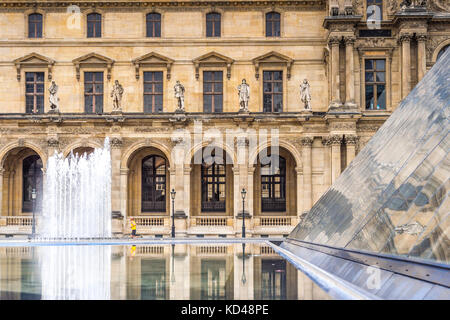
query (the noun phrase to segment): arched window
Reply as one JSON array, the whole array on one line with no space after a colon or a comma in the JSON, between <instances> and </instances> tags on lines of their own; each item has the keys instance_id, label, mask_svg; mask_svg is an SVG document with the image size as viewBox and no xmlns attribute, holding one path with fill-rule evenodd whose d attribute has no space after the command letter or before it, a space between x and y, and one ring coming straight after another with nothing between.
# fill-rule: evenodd
<instances>
[{"instance_id":1,"label":"arched window","mask_svg":"<svg viewBox=\"0 0 450 320\"><path fill-rule=\"evenodd\" d=\"M159 156L151 155L146 157L142 161L142 207L141 212L165 212L166 208L166 160Z\"/></svg>"},{"instance_id":2,"label":"arched window","mask_svg":"<svg viewBox=\"0 0 450 320\"><path fill-rule=\"evenodd\" d=\"M449 49L450 45L449 43L448 45L444 46L439 52L437 56L436 61L438 61L441 56Z\"/></svg>"},{"instance_id":3,"label":"arched window","mask_svg":"<svg viewBox=\"0 0 450 320\"><path fill-rule=\"evenodd\" d=\"M33 13L28 16L28 37L31 38L42 38L43 22L43 17L41 14L37 13Z\"/></svg>"},{"instance_id":4,"label":"arched window","mask_svg":"<svg viewBox=\"0 0 450 320\"><path fill-rule=\"evenodd\" d=\"M266 36L269 37L280 37L281 35L281 17L279 13L275 12L270 12L266 14Z\"/></svg>"},{"instance_id":5,"label":"arched window","mask_svg":"<svg viewBox=\"0 0 450 320\"><path fill-rule=\"evenodd\" d=\"M23 193L22 212L33 212L33 204L32 193L34 189L36 193L36 209L40 208L40 202L41 204L43 186L42 173L42 167L43 167L41 158L37 155L33 155L28 157L23 160L23 169L22 173L23 179Z\"/></svg>"},{"instance_id":6,"label":"arched window","mask_svg":"<svg viewBox=\"0 0 450 320\"><path fill-rule=\"evenodd\" d=\"M146 16L146 36L149 37L161 37L161 15L158 13L148 13Z\"/></svg>"},{"instance_id":7,"label":"arched window","mask_svg":"<svg viewBox=\"0 0 450 320\"><path fill-rule=\"evenodd\" d=\"M286 211L286 160L282 157L278 156L278 164L271 162L268 164L261 164L261 212L279 212Z\"/></svg>"},{"instance_id":8,"label":"arched window","mask_svg":"<svg viewBox=\"0 0 450 320\"><path fill-rule=\"evenodd\" d=\"M94 38L101 37L101 24L102 18L101 14L95 13L91 13L87 15L87 37L90 38Z\"/></svg>"},{"instance_id":9,"label":"arched window","mask_svg":"<svg viewBox=\"0 0 450 320\"><path fill-rule=\"evenodd\" d=\"M209 37L220 37L221 35L221 15L218 13L208 13L206 16L206 36Z\"/></svg>"},{"instance_id":10,"label":"arched window","mask_svg":"<svg viewBox=\"0 0 450 320\"><path fill-rule=\"evenodd\" d=\"M226 212L226 190L225 186L226 178L226 167L225 163L221 164L214 162L210 163L210 161L204 161L202 165L201 172L201 186L202 190L201 199L201 208L202 212ZM214 154L211 155L214 157Z\"/></svg>"}]
</instances>

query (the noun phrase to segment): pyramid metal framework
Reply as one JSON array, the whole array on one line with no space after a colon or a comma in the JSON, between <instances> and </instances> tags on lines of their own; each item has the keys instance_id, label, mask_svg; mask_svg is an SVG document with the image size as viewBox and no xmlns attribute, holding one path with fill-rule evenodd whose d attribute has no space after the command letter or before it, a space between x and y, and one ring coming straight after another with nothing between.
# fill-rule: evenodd
<instances>
[{"instance_id":1,"label":"pyramid metal framework","mask_svg":"<svg viewBox=\"0 0 450 320\"><path fill-rule=\"evenodd\" d=\"M404 259L405 263L413 261L425 264L430 263L444 268L442 273L448 280L450 257L449 243L450 225L450 202L449 198L450 156L449 120L450 112L450 50L447 50L409 95L404 99L390 117L335 182L317 202L281 246L295 252L295 245L320 246L322 252L338 249L345 250L347 255L357 252L379 257L396 257ZM306 259L309 255L304 252Z\"/></svg>"}]
</instances>

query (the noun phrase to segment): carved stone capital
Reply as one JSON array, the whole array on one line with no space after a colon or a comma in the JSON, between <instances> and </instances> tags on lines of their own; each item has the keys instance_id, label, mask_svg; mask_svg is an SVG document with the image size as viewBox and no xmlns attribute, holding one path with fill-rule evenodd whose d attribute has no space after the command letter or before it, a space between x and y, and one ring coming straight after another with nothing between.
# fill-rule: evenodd
<instances>
[{"instance_id":1,"label":"carved stone capital","mask_svg":"<svg viewBox=\"0 0 450 320\"><path fill-rule=\"evenodd\" d=\"M356 135L346 135L345 137L345 141L347 145L356 145L359 139L360 138Z\"/></svg>"},{"instance_id":2,"label":"carved stone capital","mask_svg":"<svg viewBox=\"0 0 450 320\"><path fill-rule=\"evenodd\" d=\"M329 136L323 136L322 139L322 144L325 146L327 146L331 145L331 141Z\"/></svg>"},{"instance_id":3,"label":"carved stone capital","mask_svg":"<svg viewBox=\"0 0 450 320\"><path fill-rule=\"evenodd\" d=\"M344 41L346 45L347 47L347 45L354 46L354 44L356 40L356 38L352 36L346 36L348 37L344 37Z\"/></svg>"},{"instance_id":4,"label":"carved stone capital","mask_svg":"<svg viewBox=\"0 0 450 320\"><path fill-rule=\"evenodd\" d=\"M336 36L330 36L328 39L328 45L331 46L338 46L340 43L340 37Z\"/></svg>"},{"instance_id":5,"label":"carved stone capital","mask_svg":"<svg viewBox=\"0 0 450 320\"><path fill-rule=\"evenodd\" d=\"M304 147L311 147L313 142L313 138L311 137L302 137L300 140L301 145Z\"/></svg>"},{"instance_id":6,"label":"carved stone capital","mask_svg":"<svg viewBox=\"0 0 450 320\"><path fill-rule=\"evenodd\" d=\"M423 35L417 35L416 37L418 42L426 42L427 40L427 35L421 34Z\"/></svg>"},{"instance_id":7,"label":"carved stone capital","mask_svg":"<svg viewBox=\"0 0 450 320\"><path fill-rule=\"evenodd\" d=\"M410 42L412 38L412 34L406 33L400 35L398 40L400 44L401 43L406 42Z\"/></svg>"},{"instance_id":8,"label":"carved stone capital","mask_svg":"<svg viewBox=\"0 0 450 320\"><path fill-rule=\"evenodd\" d=\"M237 137L235 142L237 147L245 147L249 146L249 139L246 137Z\"/></svg>"},{"instance_id":9,"label":"carved stone capital","mask_svg":"<svg viewBox=\"0 0 450 320\"><path fill-rule=\"evenodd\" d=\"M116 137L114 137L113 139L112 137L110 144L112 148L121 148L123 143L121 139Z\"/></svg>"},{"instance_id":10,"label":"carved stone capital","mask_svg":"<svg viewBox=\"0 0 450 320\"><path fill-rule=\"evenodd\" d=\"M57 148L59 145L59 140L57 138L51 137L47 139L48 148L49 147Z\"/></svg>"},{"instance_id":11,"label":"carved stone capital","mask_svg":"<svg viewBox=\"0 0 450 320\"><path fill-rule=\"evenodd\" d=\"M341 145L343 140L343 136L339 135L334 135L330 136L330 144L333 145Z\"/></svg>"}]
</instances>

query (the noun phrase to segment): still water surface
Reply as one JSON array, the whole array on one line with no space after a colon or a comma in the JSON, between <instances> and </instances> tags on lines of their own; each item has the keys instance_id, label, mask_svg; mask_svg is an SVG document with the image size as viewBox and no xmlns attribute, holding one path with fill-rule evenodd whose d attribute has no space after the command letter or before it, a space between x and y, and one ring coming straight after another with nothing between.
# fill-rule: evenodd
<instances>
[{"instance_id":1,"label":"still water surface","mask_svg":"<svg viewBox=\"0 0 450 320\"><path fill-rule=\"evenodd\" d=\"M332 299L325 292L300 271L266 245L254 243L237 243L233 244L122 245L99 245L0 247L0 300L51 299L153 300L157 299L198 300L236 299L297 300Z\"/></svg>"}]
</instances>

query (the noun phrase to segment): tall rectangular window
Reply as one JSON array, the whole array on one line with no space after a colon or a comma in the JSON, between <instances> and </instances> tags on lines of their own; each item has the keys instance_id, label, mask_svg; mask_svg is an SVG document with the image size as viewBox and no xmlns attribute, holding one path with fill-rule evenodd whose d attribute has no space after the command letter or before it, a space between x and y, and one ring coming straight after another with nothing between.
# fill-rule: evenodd
<instances>
[{"instance_id":1,"label":"tall rectangular window","mask_svg":"<svg viewBox=\"0 0 450 320\"><path fill-rule=\"evenodd\" d=\"M383 0L367 0L367 19L375 20L378 21L378 20L381 21L382 19L382 4Z\"/></svg>"},{"instance_id":2,"label":"tall rectangular window","mask_svg":"<svg viewBox=\"0 0 450 320\"><path fill-rule=\"evenodd\" d=\"M44 72L25 72L25 84L26 88L25 92L26 98L26 113L44 113Z\"/></svg>"},{"instance_id":3,"label":"tall rectangular window","mask_svg":"<svg viewBox=\"0 0 450 320\"><path fill-rule=\"evenodd\" d=\"M28 37L31 38L42 38L43 20L43 18L41 14L36 13L34 14L30 14L28 17Z\"/></svg>"},{"instance_id":4,"label":"tall rectangular window","mask_svg":"<svg viewBox=\"0 0 450 320\"><path fill-rule=\"evenodd\" d=\"M263 71L263 112L282 112L283 108L283 78L282 71Z\"/></svg>"},{"instance_id":5,"label":"tall rectangular window","mask_svg":"<svg viewBox=\"0 0 450 320\"><path fill-rule=\"evenodd\" d=\"M163 72L144 72L144 112L148 113L163 112Z\"/></svg>"},{"instance_id":6,"label":"tall rectangular window","mask_svg":"<svg viewBox=\"0 0 450 320\"><path fill-rule=\"evenodd\" d=\"M223 71L203 71L203 100L204 112L223 112Z\"/></svg>"},{"instance_id":7,"label":"tall rectangular window","mask_svg":"<svg viewBox=\"0 0 450 320\"><path fill-rule=\"evenodd\" d=\"M275 12L270 12L266 14L266 36L269 37L280 37L281 33L281 18L279 13Z\"/></svg>"},{"instance_id":8,"label":"tall rectangular window","mask_svg":"<svg viewBox=\"0 0 450 320\"><path fill-rule=\"evenodd\" d=\"M92 13L87 15L87 37L90 38L94 38L101 37L101 21L102 17L101 14L96 13Z\"/></svg>"},{"instance_id":9,"label":"tall rectangular window","mask_svg":"<svg viewBox=\"0 0 450 320\"><path fill-rule=\"evenodd\" d=\"M365 101L367 110L386 110L386 63L385 59L365 59Z\"/></svg>"},{"instance_id":10,"label":"tall rectangular window","mask_svg":"<svg viewBox=\"0 0 450 320\"><path fill-rule=\"evenodd\" d=\"M218 13L210 13L206 15L206 36L209 37L220 37L221 35L221 15Z\"/></svg>"},{"instance_id":11,"label":"tall rectangular window","mask_svg":"<svg viewBox=\"0 0 450 320\"><path fill-rule=\"evenodd\" d=\"M161 37L161 15L158 13L150 13L146 15L146 36L149 37Z\"/></svg>"},{"instance_id":12,"label":"tall rectangular window","mask_svg":"<svg viewBox=\"0 0 450 320\"><path fill-rule=\"evenodd\" d=\"M84 72L84 85L85 107L85 113L94 113L101 114L103 111L103 72Z\"/></svg>"}]
</instances>

